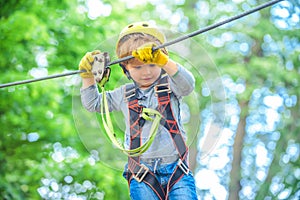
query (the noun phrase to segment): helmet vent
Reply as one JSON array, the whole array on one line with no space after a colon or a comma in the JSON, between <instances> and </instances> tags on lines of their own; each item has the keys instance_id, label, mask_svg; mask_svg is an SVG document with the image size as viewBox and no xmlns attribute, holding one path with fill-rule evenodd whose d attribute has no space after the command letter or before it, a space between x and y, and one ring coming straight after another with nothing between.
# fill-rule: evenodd
<instances>
[{"instance_id":1,"label":"helmet vent","mask_svg":"<svg viewBox=\"0 0 300 200\"><path fill-rule=\"evenodd\" d=\"M143 27L148 27L148 24L142 24Z\"/></svg>"},{"instance_id":2,"label":"helmet vent","mask_svg":"<svg viewBox=\"0 0 300 200\"><path fill-rule=\"evenodd\" d=\"M130 28L134 26L133 24L132 24L127 27Z\"/></svg>"}]
</instances>

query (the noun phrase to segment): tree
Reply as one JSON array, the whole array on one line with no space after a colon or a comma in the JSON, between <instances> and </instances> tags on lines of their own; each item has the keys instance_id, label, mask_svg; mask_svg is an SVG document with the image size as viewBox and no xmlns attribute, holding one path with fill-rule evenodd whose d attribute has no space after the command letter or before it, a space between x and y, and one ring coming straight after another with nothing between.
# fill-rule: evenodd
<instances>
[{"instance_id":1,"label":"tree","mask_svg":"<svg viewBox=\"0 0 300 200\"><path fill-rule=\"evenodd\" d=\"M285 1L211 31L169 47L172 56L195 74L197 87L192 95L185 99L186 107L186 128L188 132L198 134L198 138L192 134L188 142L191 147L198 150L193 158L196 162L194 170L200 199L297 199L299 195L299 119L300 108L299 79L299 37L297 33L299 26L299 1ZM76 76L0 89L0 119L1 123L0 146L0 196L4 199L66 198L71 196L81 198L129 199L126 180L121 178L124 161L123 157L116 154L97 126L98 119L82 111L78 95L80 85ZM80 59L86 52L99 48L110 53L112 60L116 59L114 52L114 42L121 28L133 21L154 20L166 29L171 39L240 13L263 2L241 1L159 1L98 1L97 12L93 13L88 1L1 1L0 36L1 40L0 67L4 72L1 77L1 83L75 70ZM112 74L106 89L111 89L126 80L118 66L112 66ZM122 134L122 128L118 114L114 114L114 123ZM82 134L83 126L89 134ZM205 174L211 176L203 180ZM89 124L84 127L81 123Z\"/></svg>"}]
</instances>

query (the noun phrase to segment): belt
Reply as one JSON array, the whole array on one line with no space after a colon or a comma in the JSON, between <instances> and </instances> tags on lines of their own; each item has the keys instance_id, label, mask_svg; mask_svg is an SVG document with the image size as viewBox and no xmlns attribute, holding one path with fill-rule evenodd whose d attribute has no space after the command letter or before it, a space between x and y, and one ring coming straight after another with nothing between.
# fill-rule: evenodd
<instances>
[{"instance_id":1,"label":"belt","mask_svg":"<svg viewBox=\"0 0 300 200\"><path fill-rule=\"evenodd\" d=\"M141 158L141 161L149 165L151 165L156 162L159 161L160 164L168 164L176 162L179 158L180 157L176 154L177 155L167 156L162 157L150 158Z\"/></svg>"}]
</instances>

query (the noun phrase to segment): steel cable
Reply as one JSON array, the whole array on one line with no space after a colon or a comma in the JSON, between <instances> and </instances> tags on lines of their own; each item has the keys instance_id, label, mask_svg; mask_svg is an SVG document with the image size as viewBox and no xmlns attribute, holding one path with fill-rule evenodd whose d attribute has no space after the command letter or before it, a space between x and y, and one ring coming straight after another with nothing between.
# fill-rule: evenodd
<instances>
[{"instance_id":1,"label":"steel cable","mask_svg":"<svg viewBox=\"0 0 300 200\"><path fill-rule=\"evenodd\" d=\"M273 0L258 6L254 8L237 15L224 20L214 24L208 26L198 30L182 36L158 46L154 47L153 49L154 51L158 49L166 47L182 41L195 36L211 30L223 25L241 18L258 11L268 7L277 3L284 0ZM75 71L64 73L53 75L43 77L34 79L25 80L8 83L4 84L0 84L0 88L4 88L6 87L29 83L34 82L50 79L68 76L85 72L85 70L78 70L76 71ZM108 67L109 66L120 63L133 58L134 57L130 55L130 56L125 57L108 63Z\"/></svg>"}]
</instances>

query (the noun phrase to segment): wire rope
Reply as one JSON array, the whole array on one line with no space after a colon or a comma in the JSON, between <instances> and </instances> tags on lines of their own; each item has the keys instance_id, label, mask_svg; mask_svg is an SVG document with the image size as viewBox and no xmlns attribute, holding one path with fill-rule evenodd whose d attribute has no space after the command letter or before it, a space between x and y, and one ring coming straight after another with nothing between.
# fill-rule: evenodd
<instances>
[{"instance_id":1,"label":"wire rope","mask_svg":"<svg viewBox=\"0 0 300 200\"><path fill-rule=\"evenodd\" d=\"M206 32L236 20L263 9L271 6L283 0L272 0L251 9L235 16L228 18L224 20L195 31L177 38L175 39L153 48L154 51L174 44L182 41L195 36ZM24 84L40 81L57 78L61 77L68 76L85 72L85 70L75 70L77 71L72 71L70 72L53 75L43 77L34 79L25 80L8 83L2 84L0 84L0 88L4 88L6 87ZM125 57L108 63L108 67L109 66L120 63L133 58L134 57L130 55L130 56Z\"/></svg>"}]
</instances>

